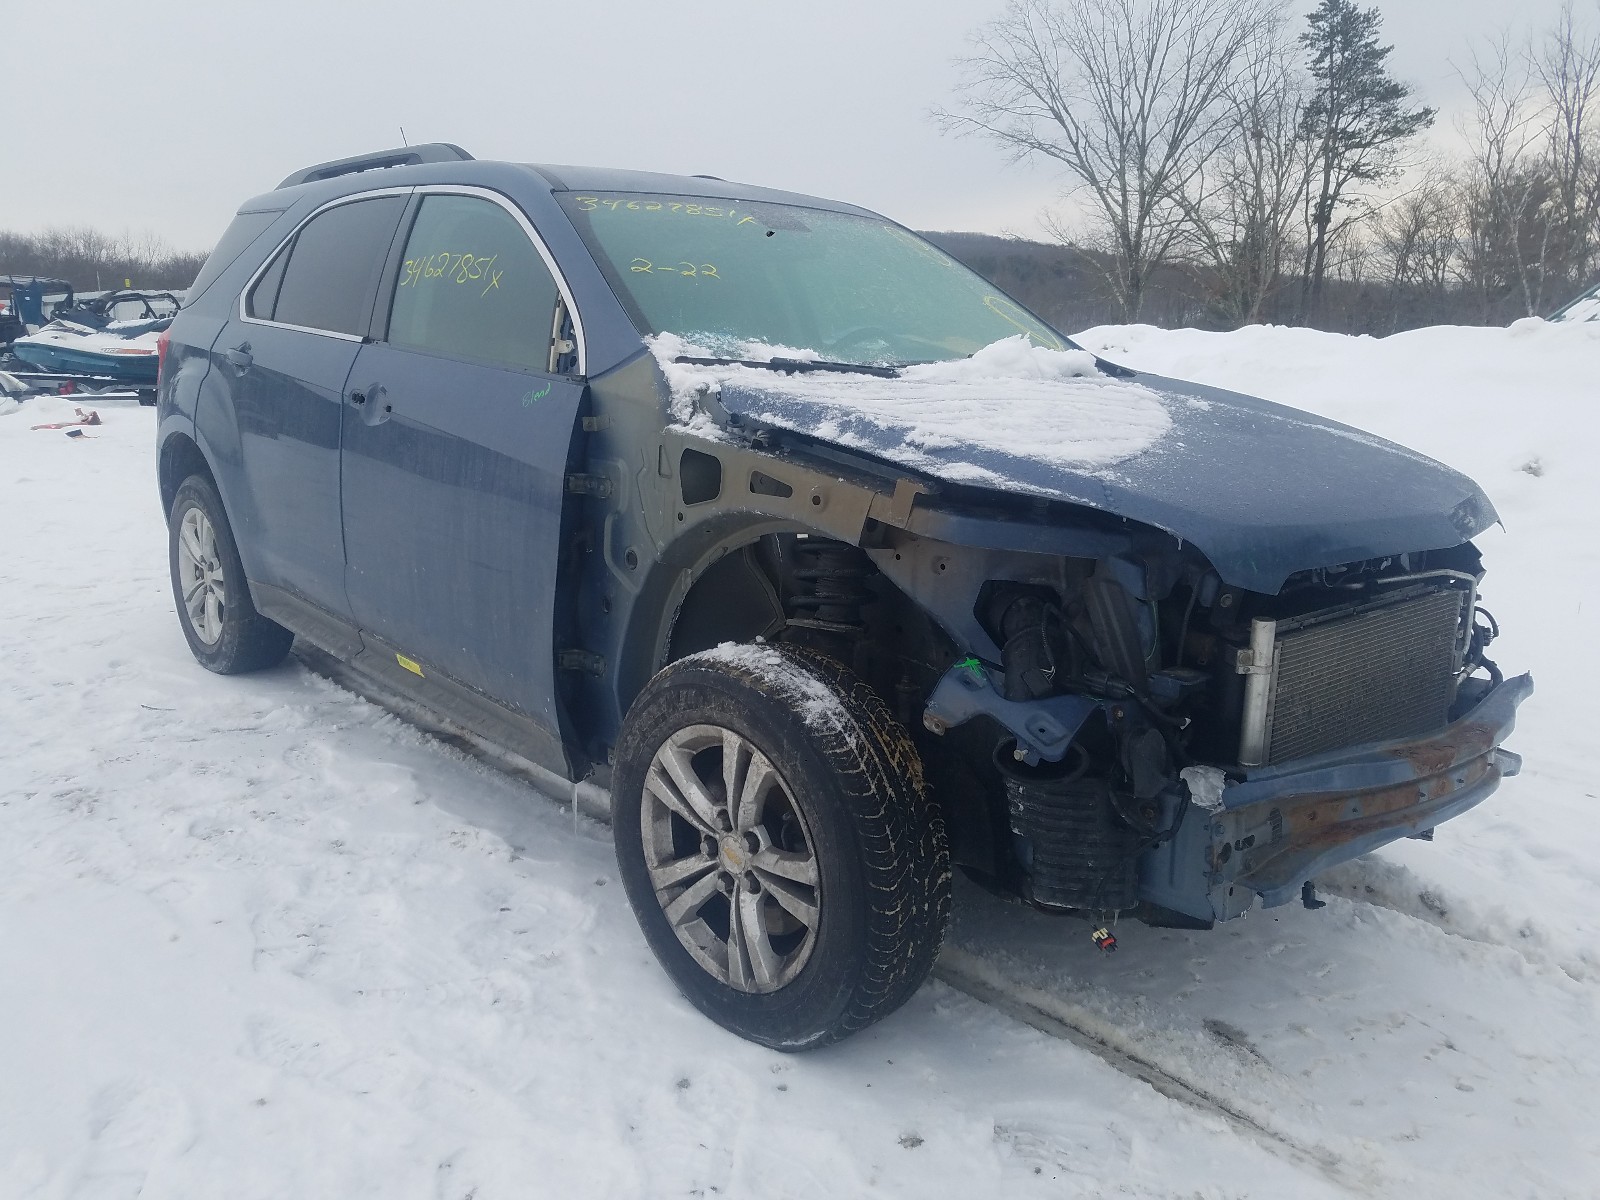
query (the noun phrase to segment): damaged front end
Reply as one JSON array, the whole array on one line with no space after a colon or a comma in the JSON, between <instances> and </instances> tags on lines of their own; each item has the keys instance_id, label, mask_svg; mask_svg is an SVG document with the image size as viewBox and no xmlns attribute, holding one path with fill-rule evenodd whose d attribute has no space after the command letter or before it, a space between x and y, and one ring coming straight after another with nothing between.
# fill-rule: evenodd
<instances>
[{"instance_id":1,"label":"damaged front end","mask_svg":"<svg viewBox=\"0 0 1600 1200\"><path fill-rule=\"evenodd\" d=\"M1103 918L1126 912L1158 925L1203 926L1290 898L1319 872L1400 837L1421 836L1485 798L1518 764L1501 746L1531 679L1504 680L1485 652L1496 626L1480 605L1481 559L1471 540L1497 520L1491 502L1471 480L1432 460L1343 425L1214 388L1139 375L1164 401L1172 430L1113 469L1091 470L1007 447L917 441L907 423L850 422L848 449L819 436L845 427L834 400L756 380L721 387L711 413L768 451L877 479L860 528L839 533L853 555L851 620L820 621L793 596L804 572L774 574L787 609L779 637L811 639L855 668L916 732L930 785L943 809L954 861L987 885L1044 909Z\"/></svg>"},{"instance_id":2,"label":"damaged front end","mask_svg":"<svg viewBox=\"0 0 1600 1200\"><path fill-rule=\"evenodd\" d=\"M1273 596L1228 586L1191 551L1138 552L1061 564L1050 581L1018 556L1004 580L993 556L976 569L989 575L976 593L977 627L999 653L970 655L948 668L931 690L921 721L942 741L966 731L968 757L988 746L991 803L1005 814L1004 845L978 870L1039 907L1100 918L1127 912L1157 924L1201 926L1295 898L1318 873L1401 837L1419 837L1485 799L1521 762L1501 747L1533 682L1526 674L1506 681L1484 653L1495 627L1478 603L1478 554L1468 543L1442 551L1402 555L1297 573Z\"/></svg>"},{"instance_id":3,"label":"damaged front end","mask_svg":"<svg viewBox=\"0 0 1600 1200\"><path fill-rule=\"evenodd\" d=\"M1435 734L1375 742L1214 776L1193 789L1171 839L1146 854L1139 867L1142 900L1203 920L1226 920L1247 910L1256 895L1269 908L1300 896L1305 884L1327 869L1403 837L1430 837L1435 826L1474 807L1520 769L1520 756L1501 748L1514 726L1517 706L1533 692L1532 677L1526 674L1472 691L1477 698L1463 714Z\"/></svg>"}]
</instances>

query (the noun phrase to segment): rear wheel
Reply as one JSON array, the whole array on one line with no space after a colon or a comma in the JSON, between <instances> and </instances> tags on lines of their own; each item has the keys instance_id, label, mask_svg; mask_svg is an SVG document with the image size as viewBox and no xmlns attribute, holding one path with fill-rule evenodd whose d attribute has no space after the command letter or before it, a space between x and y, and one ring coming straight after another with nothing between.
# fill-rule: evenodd
<instances>
[{"instance_id":1,"label":"rear wheel","mask_svg":"<svg viewBox=\"0 0 1600 1200\"><path fill-rule=\"evenodd\" d=\"M628 714L619 744L612 789L614 838L624 887L655 955L686 997L714 1020L741 1036L786 1051L830 1043L883 1017L908 999L931 970L949 914L949 867L942 817L926 797L917 751L875 692L832 659L796 647L724 646L672 663L647 685Z\"/></svg>"},{"instance_id":2,"label":"rear wheel","mask_svg":"<svg viewBox=\"0 0 1600 1200\"><path fill-rule=\"evenodd\" d=\"M169 564L180 623L193 654L204 667L221 674L243 673L276 665L287 656L294 637L291 632L255 611L234 540L214 484L203 475L193 475L180 484L169 515Z\"/></svg>"}]
</instances>

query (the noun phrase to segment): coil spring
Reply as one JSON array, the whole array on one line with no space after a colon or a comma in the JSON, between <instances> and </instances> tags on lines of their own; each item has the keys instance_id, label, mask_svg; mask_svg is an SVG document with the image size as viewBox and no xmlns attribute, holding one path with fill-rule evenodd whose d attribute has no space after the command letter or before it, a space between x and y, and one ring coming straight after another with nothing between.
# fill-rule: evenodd
<instances>
[{"instance_id":1,"label":"coil spring","mask_svg":"<svg viewBox=\"0 0 1600 1200\"><path fill-rule=\"evenodd\" d=\"M795 590L787 597L788 625L855 637L864 631L863 607L874 599L865 583L875 568L864 552L857 547L819 539L797 539L794 544L794 554L798 564L791 574Z\"/></svg>"}]
</instances>

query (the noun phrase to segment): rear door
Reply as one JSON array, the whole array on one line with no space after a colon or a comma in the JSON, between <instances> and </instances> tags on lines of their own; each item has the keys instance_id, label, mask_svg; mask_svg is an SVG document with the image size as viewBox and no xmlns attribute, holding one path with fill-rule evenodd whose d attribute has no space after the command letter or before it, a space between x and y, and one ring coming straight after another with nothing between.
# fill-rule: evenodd
<instances>
[{"instance_id":1,"label":"rear door","mask_svg":"<svg viewBox=\"0 0 1600 1200\"><path fill-rule=\"evenodd\" d=\"M361 347L345 393L343 454L343 500L347 592L362 633L376 635L418 673L440 672L523 712L557 736L553 664L553 610L565 474L583 390L580 338L555 344L570 308L570 295L555 279L553 261L520 211L495 193L458 189L420 192L411 209L403 247L393 257L374 344Z\"/></svg>"},{"instance_id":2,"label":"rear door","mask_svg":"<svg viewBox=\"0 0 1600 1200\"><path fill-rule=\"evenodd\" d=\"M237 464L226 464L226 504L251 581L281 588L348 622L350 613L344 590L344 554L339 487L341 419L346 380L370 325L376 291L408 195L401 193L352 199L321 210L296 231L246 289L239 310L214 345L215 373L229 397L237 430Z\"/></svg>"}]
</instances>

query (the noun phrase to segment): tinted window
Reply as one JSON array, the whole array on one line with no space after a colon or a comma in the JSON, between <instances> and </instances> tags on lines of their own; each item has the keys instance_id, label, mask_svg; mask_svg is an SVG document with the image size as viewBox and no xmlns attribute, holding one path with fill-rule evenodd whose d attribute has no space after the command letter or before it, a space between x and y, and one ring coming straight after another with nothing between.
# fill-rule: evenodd
<instances>
[{"instance_id":1,"label":"tinted window","mask_svg":"<svg viewBox=\"0 0 1600 1200\"><path fill-rule=\"evenodd\" d=\"M407 241L389 321L388 340L394 345L495 364L540 371L547 370L557 288L551 275L521 224L497 204L473 197L437 195L424 198Z\"/></svg>"},{"instance_id":2,"label":"tinted window","mask_svg":"<svg viewBox=\"0 0 1600 1200\"><path fill-rule=\"evenodd\" d=\"M282 215L281 211L241 213L234 218L187 291L186 303L192 304L226 268L230 266L252 242L263 233Z\"/></svg>"},{"instance_id":3,"label":"tinted window","mask_svg":"<svg viewBox=\"0 0 1600 1200\"><path fill-rule=\"evenodd\" d=\"M285 269L289 256L290 247L286 246L277 254L272 263L250 291L246 306L247 315L268 320L273 319L275 307Z\"/></svg>"},{"instance_id":4,"label":"tinted window","mask_svg":"<svg viewBox=\"0 0 1600 1200\"><path fill-rule=\"evenodd\" d=\"M400 196L387 196L341 205L323 212L301 229L294 242L278 293L273 319L281 323L358 335L366 334L373 296L405 198Z\"/></svg>"}]
</instances>

